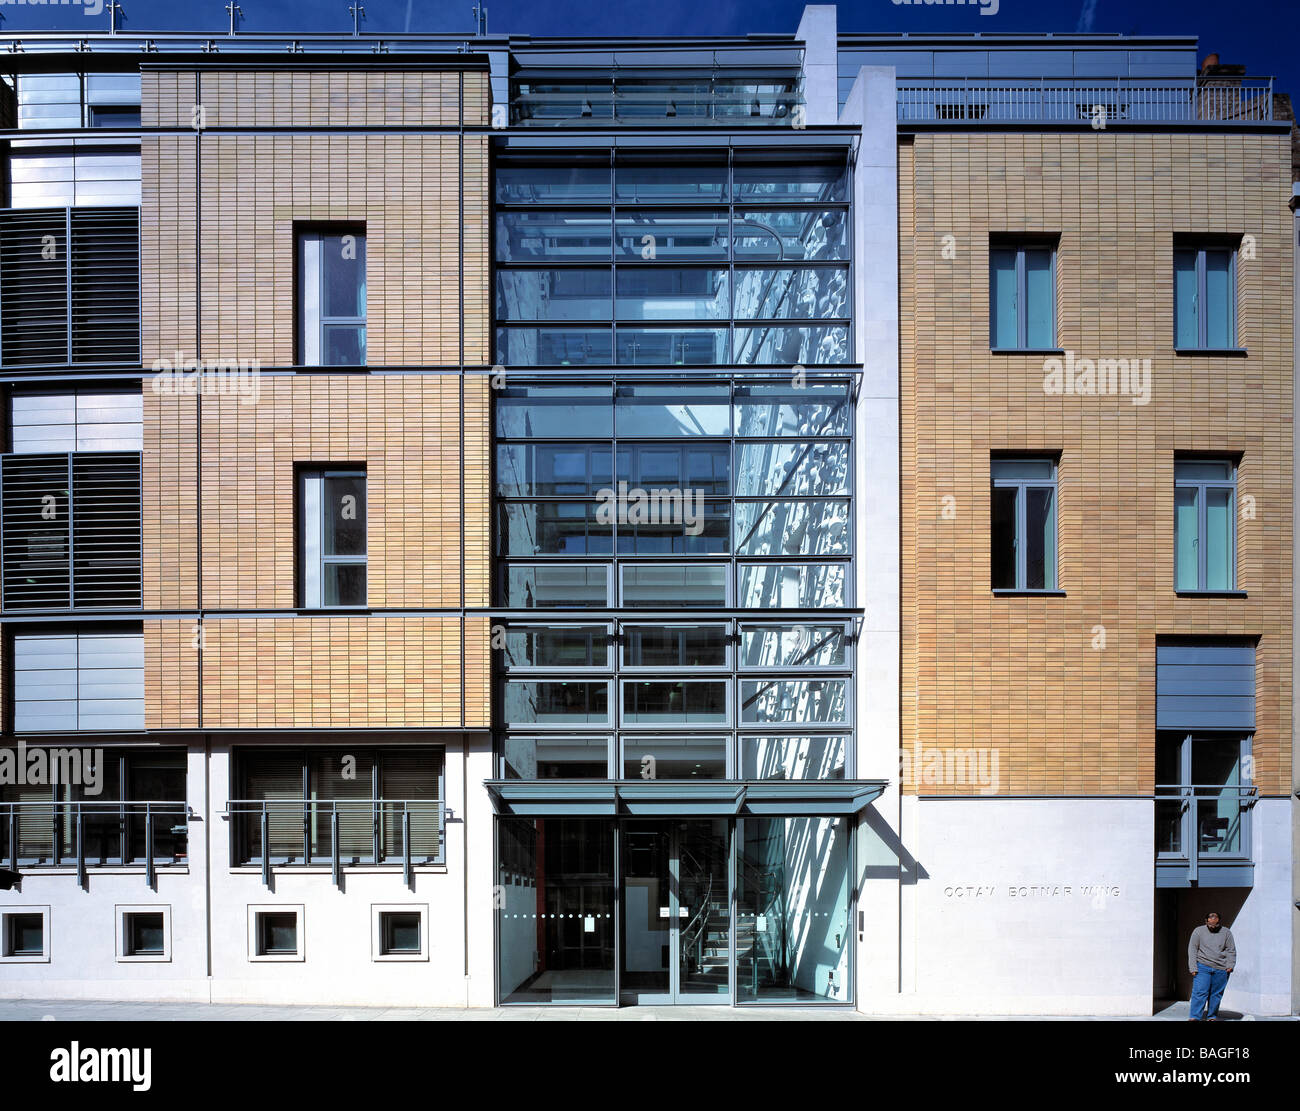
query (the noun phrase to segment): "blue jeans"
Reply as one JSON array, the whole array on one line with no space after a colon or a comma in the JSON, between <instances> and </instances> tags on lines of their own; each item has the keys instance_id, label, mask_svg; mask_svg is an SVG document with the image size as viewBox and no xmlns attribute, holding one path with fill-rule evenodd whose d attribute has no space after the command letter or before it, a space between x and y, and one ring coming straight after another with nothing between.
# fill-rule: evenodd
<instances>
[{"instance_id":1,"label":"blue jeans","mask_svg":"<svg viewBox=\"0 0 1300 1111\"><path fill-rule=\"evenodd\" d=\"M1194 976L1191 997L1191 1016L1193 1020L1209 1019L1217 1017L1220 1002L1227 985L1230 972L1199 962ZM1207 1004L1208 995L1208 1014L1204 1014Z\"/></svg>"}]
</instances>

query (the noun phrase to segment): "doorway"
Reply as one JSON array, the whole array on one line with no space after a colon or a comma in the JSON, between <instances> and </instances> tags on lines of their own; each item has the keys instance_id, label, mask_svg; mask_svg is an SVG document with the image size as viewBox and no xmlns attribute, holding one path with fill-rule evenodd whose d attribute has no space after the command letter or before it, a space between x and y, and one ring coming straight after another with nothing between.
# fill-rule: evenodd
<instances>
[{"instance_id":1,"label":"doorway","mask_svg":"<svg viewBox=\"0 0 1300 1111\"><path fill-rule=\"evenodd\" d=\"M644 1004L726 1004L732 1001L731 962L731 825L725 818L663 821L630 821L623 824L621 848L622 878L621 1001Z\"/></svg>"}]
</instances>

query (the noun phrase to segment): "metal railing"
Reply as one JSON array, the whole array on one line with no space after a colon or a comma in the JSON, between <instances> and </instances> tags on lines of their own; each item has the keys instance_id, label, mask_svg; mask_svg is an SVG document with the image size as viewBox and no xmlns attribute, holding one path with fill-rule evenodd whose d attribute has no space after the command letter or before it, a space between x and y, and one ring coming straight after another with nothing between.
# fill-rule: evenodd
<instances>
[{"instance_id":1,"label":"metal railing","mask_svg":"<svg viewBox=\"0 0 1300 1111\"><path fill-rule=\"evenodd\" d=\"M1258 797L1258 789L1255 785L1193 784L1157 784L1155 788L1156 814L1156 858L1161 863L1178 865L1186 862L1192 878L1196 876L1198 862L1212 863L1250 860L1251 854L1246 816ZM1222 814L1225 796L1236 796L1236 801L1228 804L1229 814Z\"/></svg>"},{"instance_id":2,"label":"metal railing","mask_svg":"<svg viewBox=\"0 0 1300 1111\"><path fill-rule=\"evenodd\" d=\"M995 78L899 79L897 90L897 117L900 122L1062 122L1092 124L1129 123L1257 123L1273 121L1273 78L1225 77L1140 81L1124 78L1109 80L1073 80L1054 78Z\"/></svg>"},{"instance_id":3,"label":"metal railing","mask_svg":"<svg viewBox=\"0 0 1300 1111\"><path fill-rule=\"evenodd\" d=\"M14 872L20 867L59 867L75 863L78 882L85 884L89 867L142 866L148 886L153 886L156 868L187 862L188 806L182 801L95 801L42 801L0 802L0 856Z\"/></svg>"},{"instance_id":4,"label":"metal railing","mask_svg":"<svg viewBox=\"0 0 1300 1111\"><path fill-rule=\"evenodd\" d=\"M231 861L236 864L259 863L264 884L270 887L273 867L292 864L317 865L329 862L334 885L341 886L343 866L353 864L383 865L400 859L405 884L412 885L414 864L444 864L445 807L442 800L344 799L230 799L225 815L229 819Z\"/></svg>"}]
</instances>

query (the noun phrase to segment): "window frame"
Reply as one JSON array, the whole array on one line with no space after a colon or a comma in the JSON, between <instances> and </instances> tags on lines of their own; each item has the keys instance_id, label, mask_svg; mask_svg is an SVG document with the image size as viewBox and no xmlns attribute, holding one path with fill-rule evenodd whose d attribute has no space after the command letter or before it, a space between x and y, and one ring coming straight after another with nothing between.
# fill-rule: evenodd
<instances>
[{"instance_id":1,"label":"window frame","mask_svg":"<svg viewBox=\"0 0 1300 1111\"><path fill-rule=\"evenodd\" d=\"M409 904L385 903L371 905L371 960L377 963L426 962L430 959L429 930L429 904ZM387 917L397 914L415 914L419 921L419 949L414 951L402 950L388 950L387 945Z\"/></svg>"},{"instance_id":2,"label":"window frame","mask_svg":"<svg viewBox=\"0 0 1300 1111\"><path fill-rule=\"evenodd\" d=\"M1238 328L1239 295L1238 272L1239 239L1217 241L1212 237L1174 241L1172 259L1172 304L1173 346L1176 353L1199 352L1240 351ZM1229 333L1226 346L1213 346L1208 343L1208 315L1206 311L1208 296L1207 263L1206 256L1209 251L1226 251L1229 256L1228 279L1228 313ZM1186 252L1195 252L1196 301L1195 316L1197 334L1195 346L1180 346L1178 332L1178 254Z\"/></svg>"},{"instance_id":3,"label":"window frame","mask_svg":"<svg viewBox=\"0 0 1300 1111\"><path fill-rule=\"evenodd\" d=\"M296 469L296 511L298 564L298 602L300 610L363 611L369 608L369 527L370 515L367 464L300 464ZM360 555L326 555L325 532L326 516L323 510L324 485L328 479L361 479L364 499L365 553ZM365 571L365 599L359 603L328 604L323 600L326 566L362 566ZM319 484L319 492L314 498L310 488L313 483Z\"/></svg>"},{"instance_id":4,"label":"window frame","mask_svg":"<svg viewBox=\"0 0 1300 1111\"><path fill-rule=\"evenodd\" d=\"M1173 578L1175 592L1180 595L1237 593L1237 544L1238 536L1237 519L1239 462L1231 456L1210 457L1176 456L1174 463L1174 509ZM1208 536L1208 492L1212 489L1226 489L1230 491L1228 519L1229 531L1228 586L1212 588L1208 586L1207 540ZM1178 510L1177 493L1180 488L1197 490L1196 507L1197 586L1184 588L1178 584L1177 514ZM1182 464L1225 464L1231 473L1230 479L1180 478L1178 471Z\"/></svg>"},{"instance_id":5,"label":"window frame","mask_svg":"<svg viewBox=\"0 0 1300 1111\"><path fill-rule=\"evenodd\" d=\"M1031 237L995 237L991 239L989 247L989 340L991 353L1020 353L1058 350L1058 276L1057 272L1059 239ZM1051 312L1051 342L1047 347L1031 346L1028 342L1028 327L1029 315L1026 252L1044 250L1049 253L1049 274L1051 286L1049 297ZM993 258L995 251L1015 251L1016 301L1016 344L1012 346L998 345L996 341L996 317L993 298L995 269Z\"/></svg>"},{"instance_id":6,"label":"window frame","mask_svg":"<svg viewBox=\"0 0 1300 1111\"><path fill-rule=\"evenodd\" d=\"M168 904L119 904L114 907L117 940L116 953L116 963L170 963L173 956L172 907ZM136 915L161 914L163 921L163 949L158 952L137 953L132 951L130 937L131 921Z\"/></svg>"},{"instance_id":7,"label":"window frame","mask_svg":"<svg viewBox=\"0 0 1300 1111\"><path fill-rule=\"evenodd\" d=\"M1059 458L1051 456L1004 456L994 455L990 461L990 587L994 595L1057 595L1063 593L1060 587L1060 545ZM1050 488L1052 492L1053 552L1054 558L1051 568L1051 585L1032 587L1027 586L1027 541L1028 537L1027 492L1029 488ZM992 491L1000 489L1016 489L1015 555L1016 585L1012 587L992 586ZM1000 463L1033 463L1050 464L1051 478L997 478L993 469Z\"/></svg>"},{"instance_id":8,"label":"window frame","mask_svg":"<svg viewBox=\"0 0 1300 1111\"><path fill-rule=\"evenodd\" d=\"M297 320L297 365L315 367L352 365L322 362L325 345L325 329L330 326L360 327L364 352L362 366L368 365L368 286L366 269L369 261L365 223L301 223L294 226L294 241L296 284L295 313ZM325 314L325 268L320 265L319 246L327 237L353 235L362 247L362 288L366 290L366 314L359 316L333 316ZM318 245L315 259L308 247L312 243Z\"/></svg>"},{"instance_id":9,"label":"window frame","mask_svg":"<svg viewBox=\"0 0 1300 1111\"><path fill-rule=\"evenodd\" d=\"M247 908L248 922L248 961L256 963L300 963L305 961L305 904L249 904ZM263 949L262 921L265 916L291 914L296 917L295 930L296 949L292 952L270 951Z\"/></svg>"},{"instance_id":10,"label":"window frame","mask_svg":"<svg viewBox=\"0 0 1300 1111\"><path fill-rule=\"evenodd\" d=\"M1251 822L1253 807L1247 800L1253 797L1243 789L1256 786L1247 780L1246 773L1253 751L1254 733L1237 731L1218 732L1211 730L1162 730L1158 735L1157 744L1177 745L1179 780L1177 784L1155 784L1157 790L1161 787L1177 787L1180 795L1157 795L1157 801L1183 801L1180 829L1183 852L1156 851L1156 862L1173 864L1190 863L1194 844L1196 861L1206 863L1253 863L1252 827ZM1236 853L1200 851L1199 828L1196 821L1197 809L1186 805L1196 786L1192 777L1193 750L1197 744L1234 744L1238 744L1238 763L1240 826L1239 840L1241 848Z\"/></svg>"},{"instance_id":11,"label":"window frame","mask_svg":"<svg viewBox=\"0 0 1300 1111\"><path fill-rule=\"evenodd\" d=\"M0 907L0 964L39 963L50 963L52 950L51 937L51 907L47 905L9 905ZM11 919L33 915L41 918L42 940L42 949L40 953L14 952L11 944L13 927Z\"/></svg>"}]
</instances>

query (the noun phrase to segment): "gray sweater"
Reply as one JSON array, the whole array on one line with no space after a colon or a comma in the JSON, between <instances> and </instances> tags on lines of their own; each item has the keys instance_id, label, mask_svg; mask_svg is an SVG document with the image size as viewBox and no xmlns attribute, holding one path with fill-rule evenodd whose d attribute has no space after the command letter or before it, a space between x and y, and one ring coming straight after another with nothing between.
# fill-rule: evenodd
<instances>
[{"instance_id":1,"label":"gray sweater","mask_svg":"<svg viewBox=\"0 0 1300 1111\"><path fill-rule=\"evenodd\" d=\"M1221 925L1217 931L1211 931L1207 925L1200 925L1192 932L1188 948L1188 960L1190 972L1196 974L1198 963L1218 969L1227 970L1235 968L1237 958L1234 940L1231 931L1225 926Z\"/></svg>"}]
</instances>

